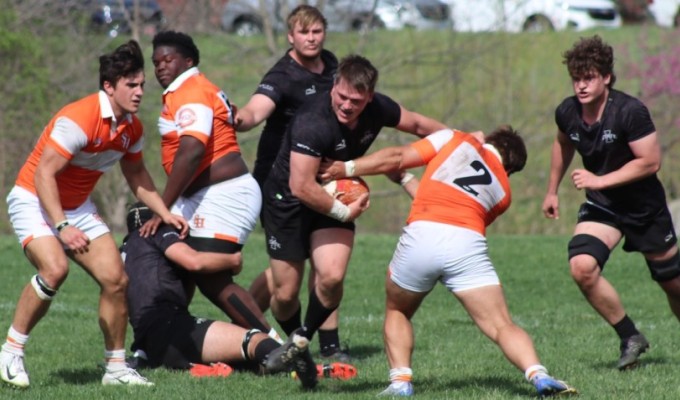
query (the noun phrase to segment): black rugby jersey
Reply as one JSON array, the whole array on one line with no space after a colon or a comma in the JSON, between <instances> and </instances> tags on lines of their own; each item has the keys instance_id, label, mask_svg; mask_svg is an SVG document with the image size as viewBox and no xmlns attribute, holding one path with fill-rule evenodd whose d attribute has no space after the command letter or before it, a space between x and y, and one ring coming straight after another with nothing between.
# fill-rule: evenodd
<instances>
[{"instance_id":1,"label":"black rugby jersey","mask_svg":"<svg viewBox=\"0 0 680 400\"><path fill-rule=\"evenodd\" d=\"M127 292L128 310L130 323L133 328L135 338L143 338L149 326L153 324L155 320L168 317L181 309L188 313L189 300L182 281L188 277L189 272L172 264L165 256L165 251L174 244L180 241L177 231L169 225L162 224L154 235L144 238L140 237L137 231L132 233L123 248L126 255L125 270L129 278Z\"/></svg>"},{"instance_id":2,"label":"black rugby jersey","mask_svg":"<svg viewBox=\"0 0 680 400\"><path fill-rule=\"evenodd\" d=\"M576 96L567 97L557 108L555 114L556 123L560 131L567 136L583 159L584 168L599 176L615 171L634 159L629 143L640 139L656 131L648 109L641 101L620 91L610 89L606 105L601 119L590 127L582 119L582 106ZM586 190L586 196L588 200L613 212L641 218L652 215L661 207L666 205L665 193L663 187L655 174L638 181L614 188L597 191L593 190Z\"/></svg>"},{"instance_id":3,"label":"black rugby jersey","mask_svg":"<svg viewBox=\"0 0 680 400\"><path fill-rule=\"evenodd\" d=\"M337 120L332 108L330 92L327 92L317 98L317 101L306 103L298 112L293 119L287 131L267 182L268 187L289 198L292 197L288 183L290 172L290 155L291 151L322 158L344 161L355 159L365 154L383 127L396 127L401 119L401 110L399 105L390 98L379 93L374 93L373 99L368 103L358 119L356 127L351 130Z\"/></svg>"},{"instance_id":4,"label":"black rugby jersey","mask_svg":"<svg viewBox=\"0 0 680 400\"><path fill-rule=\"evenodd\" d=\"M258 182L262 185L270 170L280 148L283 137L290 121L301 105L310 99L316 98L318 94L322 93L331 89L338 62L334 54L326 50L322 50L321 57L325 67L321 74L314 73L297 63L289 54L289 49L284 56L266 73L254 94L267 95L276 105L275 109L266 122L259 140L253 175Z\"/></svg>"}]
</instances>

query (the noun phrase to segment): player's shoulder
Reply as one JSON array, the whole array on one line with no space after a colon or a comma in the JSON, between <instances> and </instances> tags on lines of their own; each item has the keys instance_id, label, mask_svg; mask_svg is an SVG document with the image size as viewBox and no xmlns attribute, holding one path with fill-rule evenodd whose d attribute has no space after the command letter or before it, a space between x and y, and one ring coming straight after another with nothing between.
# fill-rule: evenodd
<instances>
[{"instance_id":1,"label":"player's shoulder","mask_svg":"<svg viewBox=\"0 0 680 400\"><path fill-rule=\"evenodd\" d=\"M610 89L609 98L617 105L619 109L631 109L641 107L645 107L644 103L638 98L624 92L614 89Z\"/></svg>"}]
</instances>

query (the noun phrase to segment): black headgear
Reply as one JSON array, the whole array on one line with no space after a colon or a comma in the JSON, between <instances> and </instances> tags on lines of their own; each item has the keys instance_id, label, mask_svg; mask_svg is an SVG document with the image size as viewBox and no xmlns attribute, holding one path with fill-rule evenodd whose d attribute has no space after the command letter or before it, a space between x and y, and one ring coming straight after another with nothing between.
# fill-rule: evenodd
<instances>
[{"instance_id":1,"label":"black headgear","mask_svg":"<svg viewBox=\"0 0 680 400\"><path fill-rule=\"evenodd\" d=\"M128 233L140 228L143 224L152 218L154 214L152 210L143 203L141 202L137 202L132 204L128 210L127 216L126 220L127 224Z\"/></svg>"}]
</instances>

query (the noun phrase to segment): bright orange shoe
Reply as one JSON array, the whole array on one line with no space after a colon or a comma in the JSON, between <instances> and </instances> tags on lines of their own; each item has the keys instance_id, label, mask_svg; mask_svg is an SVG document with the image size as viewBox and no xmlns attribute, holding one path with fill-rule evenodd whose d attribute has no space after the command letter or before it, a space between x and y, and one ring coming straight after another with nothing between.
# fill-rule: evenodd
<instances>
[{"instance_id":1,"label":"bright orange shoe","mask_svg":"<svg viewBox=\"0 0 680 400\"><path fill-rule=\"evenodd\" d=\"M192 367L190 369L190 374L195 377L227 377L233 372L233 368L224 363L218 362L209 365L199 364L192 364Z\"/></svg>"},{"instance_id":2,"label":"bright orange shoe","mask_svg":"<svg viewBox=\"0 0 680 400\"><path fill-rule=\"evenodd\" d=\"M347 380L353 378L357 375L357 369L352 365L345 363L338 362L334 362L329 364L317 364L317 373L318 377L331 378L343 380Z\"/></svg>"}]
</instances>

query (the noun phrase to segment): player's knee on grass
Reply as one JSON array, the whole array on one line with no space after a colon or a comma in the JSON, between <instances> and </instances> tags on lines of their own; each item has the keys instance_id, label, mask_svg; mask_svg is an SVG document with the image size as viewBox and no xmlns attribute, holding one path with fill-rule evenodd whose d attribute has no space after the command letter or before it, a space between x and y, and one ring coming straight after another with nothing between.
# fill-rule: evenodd
<instances>
[{"instance_id":1,"label":"player's knee on grass","mask_svg":"<svg viewBox=\"0 0 680 400\"><path fill-rule=\"evenodd\" d=\"M678 253L666 260L658 261L646 260L649 269L653 280L659 282L663 282L668 281L680 276L680 253Z\"/></svg>"},{"instance_id":2,"label":"player's knee on grass","mask_svg":"<svg viewBox=\"0 0 680 400\"><path fill-rule=\"evenodd\" d=\"M571 266L575 263L571 261L577 256L582 255L588 255L594 258L598 266L602 271L610 255L610 250L604 242L598 238L594 236L586 234L578 234L571 239L568 245L568 255Z\"/></svg>"}]
</instances>

